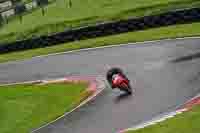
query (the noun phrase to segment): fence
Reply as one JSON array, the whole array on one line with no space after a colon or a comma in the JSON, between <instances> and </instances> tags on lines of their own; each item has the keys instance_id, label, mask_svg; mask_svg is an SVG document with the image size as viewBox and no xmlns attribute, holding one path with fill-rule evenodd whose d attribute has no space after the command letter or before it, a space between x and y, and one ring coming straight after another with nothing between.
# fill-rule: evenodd
<instances>
[{"instance_id":1,"label":"fence","mask_svg":"<svg viewBox=\"0 0 200 133\"><path fill-rule=\"evenodd\" d=\"M50 3L51 2L53 2L53 0L29 0L28 2L28 0L24 2L21 1L23 0L1 0L0 3L0 22L1 26L5 21L7 23L10 17L11 19L14 16L18 15L22 15L22 14L37 8L38 7L43 7Z\"/></svg>"}]
</instances>

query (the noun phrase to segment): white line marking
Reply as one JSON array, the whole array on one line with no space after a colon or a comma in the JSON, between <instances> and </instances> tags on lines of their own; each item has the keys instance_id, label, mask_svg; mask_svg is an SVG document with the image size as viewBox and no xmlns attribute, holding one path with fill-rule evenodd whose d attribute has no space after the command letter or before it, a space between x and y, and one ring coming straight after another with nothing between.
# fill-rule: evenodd
<instances>
[{"instance_id":1,"label":"white line marking","mask_svg":"<svg viewBox=\"0 0 200 133\"><path fill-rule=\"evenodd\" d=\"M136 130L144 128L148 126L158 124L156 123L162 122L168 119L169 118L175 117L177 114L180 114L188 110L186 108L182 108L180 109L176 109L178 110L167 113L161 114L157 116L156 116L150 120L146 121L147 122L142 122L142 123L137 125L130 128L129 128L119 131L119 133L124 133L131 130ZM176 108L179 108L192 100L198 97L200 97L200 94L197 94L197 95L193 97L185 102L183 102L185 103L180 105Z\"/></svg>"},{"instance_id":2,"label":"white line marking","mask_svg":"<svg viewBox=\"0 0 200 133\"><path fill-rule=\"evenodd\" d=\"M96 80L99 82L99 86L96 87L101 89L99 90L97 90L93 95L89 97L85 100L82 102L77 106L73 109L71 111L67 112L61 116L50 122L36 129L31 131L31 133L33 133L43 128L52 124L58 120L62 118L67 116L68 115L69 115L81 107L86 104L90 101L94 99L105 89L105 85L102 84L104 84L102 80L100 84L100 80Z\"/></svg>"},{"instance_id":3,"label":"white line marking","mask_svg":"<svg viewBox=\"0 0 200 133\"><path fill-rule=\"evenodd\" d=\"M12 62L10 63L23 61L27 60L31 60L37 58L42 58L46 57L59 55L63 54L67 54L79 52L86 51L101 49L105 48L120 47L130 45L142 44L153 43L164 41L180 40L195 39L200 39L200 36L195 36L193 37L187 37L173 38L175 39L171 38L163 39L148 41L135 42L131 43L121 44L110 45L97 47L93 48L86 48L75 50L74 50L63 52L54 53L50 54L37 56L27 59L23 59L15 61L9 61L4 63L0 63L1 64L6 64Z\"/></svg>"}]
</instances>

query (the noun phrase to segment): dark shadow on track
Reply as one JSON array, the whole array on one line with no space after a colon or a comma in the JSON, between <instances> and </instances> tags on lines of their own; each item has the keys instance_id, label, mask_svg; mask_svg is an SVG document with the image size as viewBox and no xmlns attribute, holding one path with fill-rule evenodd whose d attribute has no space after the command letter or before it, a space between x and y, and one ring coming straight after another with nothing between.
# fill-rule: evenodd
<instances>
[{"instance_id":1,"label":"dark shadow on track","mask_svg":"<svg viewBox=\"0 0 200 133\"><path fill-rule=\"evenodd\" d=\"M200 58L200 52L192 54L185 56L183 56L179 58L177 58L169 62L175 63L178 63L192 60Z\"/></svg>"},{"instance_id":2,"label":"dark shadow on track","mask_svg":"<svg viewBox=\"0 0 200 133\"><path fill-rule=\"evenodd\" d=\"M125 93L121 93L120 95L116 96L116 98L114 100L115 103L118 103L124 100L128 99L134 95L131 95L127 93L123 92Z\"/></svg>"}]
</instances>

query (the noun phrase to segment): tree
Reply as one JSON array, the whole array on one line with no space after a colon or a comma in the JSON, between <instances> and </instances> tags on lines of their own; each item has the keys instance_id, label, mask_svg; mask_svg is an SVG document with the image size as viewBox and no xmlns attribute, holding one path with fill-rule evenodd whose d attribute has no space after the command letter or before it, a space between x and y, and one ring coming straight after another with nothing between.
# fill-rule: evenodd
<instances>
[{"instance_id":1,"label":"tree","mask_svg":"<svg viewBox=\"0 0 200 133\"><path fill-rule=\"evenodd\" d=\"M37 5L42 8L42 13L43 17L45 13L45 9L44 6L48 4L48 0L36 0Z\"/></svg>"},{"instance_id":2,"label":"tree","mask_svg":"<svg viewBox=\"0 0 200 133\"><path fill-rule=\"evenodd\" d=\"M69 8L73 7L72 6L72 0L69 0Z\"/></svg>"},{"instance_id":3,"label":"tree","mask_svg":"<svg viewBox=\"0 0 200 133\"><path fill-rule=\"evenodd\" d=\"M41 7L47 5L49 3L48 0L36 0L37 5Z\"/></svg>"},{"instance_id":4,"label":"tree","mask_svg":"<svg viewBox=\"0 0 200 133\"><path fill-rule=\"evenodd\" d=\"M3 17L1 13L0 15L0 26L4 25L3 24Z\"/></svg>"},{"instance_id":5,"label":"tree","mask_svg":"<svg viewBox=\"0 0 200 133\"><path fill-rule=\"evenodd\" d=\"M15 14L21 14L26 11L26 8L24 3L20 2L16 3L14 10L15 10Z\"/></svg>"},{"instance_id":6,"label":"tree","mask_svg":"<svg viewBox=\"0 0 200 133\"><path fill-rule=\"evenodd\" d=\"M20 0L11 0L12 6L14 6L15 15L16 14L20 14L26 11L26 8L24 3Z\"/></svg>"}]
</instances>

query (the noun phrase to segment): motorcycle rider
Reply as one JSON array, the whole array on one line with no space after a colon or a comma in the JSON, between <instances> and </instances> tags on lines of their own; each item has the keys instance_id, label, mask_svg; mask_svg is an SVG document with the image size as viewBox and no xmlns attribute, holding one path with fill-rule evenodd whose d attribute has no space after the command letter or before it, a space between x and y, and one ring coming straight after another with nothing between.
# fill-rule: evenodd
<instances>
[{"instance_id":1,"label":"motorcycle rider","mask_svg":"<svg viewBox=\"0 0 200 133\"><path fill-rule=\"evenodd\" d=\"M107 77L106 75L107 80L110 85L112 89L119 88L121 90L128 92L130 94L132 93L132 89L129 82L130 82L129 80L120 68L111 68L107 73ZM122 86L123 82L124 83L128 86L126 87Z\"/></svg>"}]
</instances>

